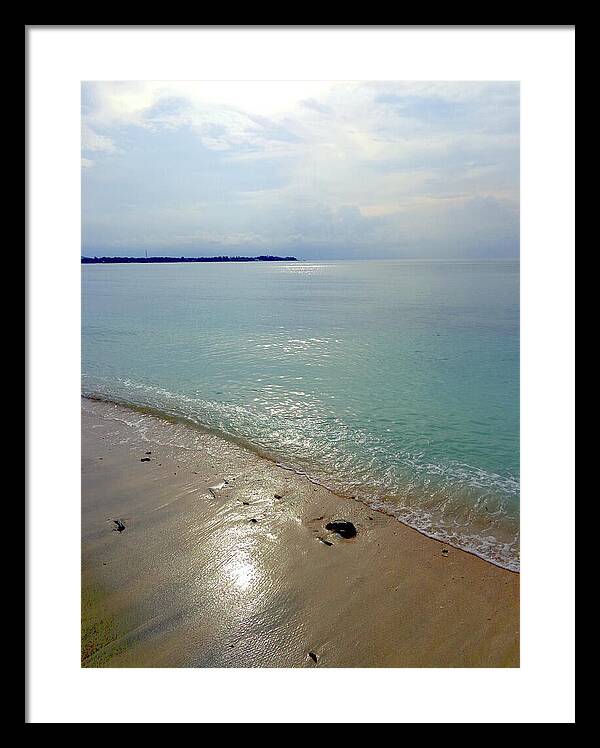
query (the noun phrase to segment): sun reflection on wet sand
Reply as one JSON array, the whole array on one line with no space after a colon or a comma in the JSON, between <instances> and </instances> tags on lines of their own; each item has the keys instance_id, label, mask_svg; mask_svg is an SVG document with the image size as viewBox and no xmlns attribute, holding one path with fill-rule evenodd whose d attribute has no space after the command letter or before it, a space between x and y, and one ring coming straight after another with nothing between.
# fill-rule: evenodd
<instances>
[{"instance_id":1,"label":"sun reflection on wet sand","mask_svg":"<svg viewBox=\"0 0 600 748\"><path fill-rule=\"evenodd\" d=\"M239 591L243 592L247 591L252 587L258 576L256 568L249 555L244 553L238 558L234 559L223 568L224 575Z\"/></svg>"},{"instance_id":2,"label":"sun reflection on wet sand","mask_svg":"<svg viewBox=\"0 0 600 748\"><path fill-rule=\"evenodd\" d=\"M243 596L243 606L247 614L249 606L251 609L260 597L259 591L267 585L266 575L261 563L261 537L248 536L246 526L238 525L229 529L226 534L227 538L221 538L219 544L214 546L214 553L217 560L217 567L218 581L214 589L221 589L225 595L228 591ZM227 557L219 559L222 547L228 549Z\"/></svg>"}]
</instances>

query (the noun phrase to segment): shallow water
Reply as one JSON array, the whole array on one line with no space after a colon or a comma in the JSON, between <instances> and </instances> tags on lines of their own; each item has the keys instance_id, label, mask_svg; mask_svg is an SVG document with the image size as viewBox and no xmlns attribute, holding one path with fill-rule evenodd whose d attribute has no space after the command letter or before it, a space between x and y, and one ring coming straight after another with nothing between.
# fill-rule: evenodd
<instances>
[{"instance_id":1,"label":"shallow water","mask_svg":"<svg viewBox=\"0 0 600 748\"><path fill-rule=\"evenodd\" d=\"M286 465L305 472L329 486L392 513L417 528L508 567L518 570L519 512L519 262L341 261L314 263L285 263L82 266L82 353L83 393L154 409L214 429L249 444Z\"/></svg>"}]
</instances>

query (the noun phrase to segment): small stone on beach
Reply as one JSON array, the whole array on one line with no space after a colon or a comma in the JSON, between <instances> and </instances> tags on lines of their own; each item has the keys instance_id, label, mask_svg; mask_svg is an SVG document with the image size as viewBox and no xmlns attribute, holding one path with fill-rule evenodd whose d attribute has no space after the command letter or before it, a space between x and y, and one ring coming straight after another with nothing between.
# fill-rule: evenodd
<instances>
[{"instance_id":1,"label":"small stone on beach","mask_svg":"<svg viewBox=\"0 0 600 748\"><path fill-rule=\"evenodd\" d=\"M151 461L150 458L146 457L140 459L141 462L147 462Z\"/></svg>"},{"instance_id":2,"label":"small stone on beach","mask_svg":"<svg viewBox=\"0 0 600 748\"><path fill-rule=\"evenodd\" d=\"M257 523L258 520L254 518L251 518L250 521L252 523Z\"/></svg>"},{"instance_id":3,"label":"small stone on beach","mask_svg":"<svg viewBox=\"0 0 600 748\"><path fill-rule=\"evenodd\" d=\"M338 533L342 537L348 539L356 536L357 531L353 523L348 521L341 520L337 520L326 524L325 529Z\"/></svg>"},{"instance_id":4,"label":"small stone on beach","mask_svg":"<svg viewBox=\"0 0 600 748\"><path fill-rule=\"evenodd\" d=\"M283 498L283 496L278 494L274 494L274 498L278 500Z\"/></svg>"},{"instance_id":5,"label":"small stone on beach","mask_svg":"<svg viewBox=\"0 0 600 748\"><path fill-rule=\"evenodd\" d=\"M318 661L318 657L314 652L310 651L308 654L308 655L316 664Z\"/></svg>"}]
</instances>

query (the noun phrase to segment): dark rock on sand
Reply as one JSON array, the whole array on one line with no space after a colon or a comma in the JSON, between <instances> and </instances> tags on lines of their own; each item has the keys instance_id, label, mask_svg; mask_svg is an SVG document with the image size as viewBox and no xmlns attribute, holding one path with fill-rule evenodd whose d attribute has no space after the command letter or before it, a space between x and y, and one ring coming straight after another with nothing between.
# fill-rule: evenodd
<instances>
[{"instance_id":1,"label":"dark rock on sand","mask_svg":"<svg viewBox=\"0 0 600 748\"><path fill-rule=\"evenodd\" d=\"M151 461L149 457L148 457L141 458L140 462L147 462Z\"/></svg>"},{"instance_id":2,"label":"dark rock on sand","mask_svg":"<svg viewBox=\"0 0 600 748\"><path fill-rule=\"evenodd\" d=\"M318 538L319 541L324 544L328 546L332 546L333 544L333 543L322 538Z\"/></svg>"},{"instance_id":3,"label":"dark rock on sand","mask_svg":"<svg viewBox=\"0 0 600 748\"><path fill-rule=\"evenodd\" d=\"M112 531L116 531L120 533L124 531L126 528L125 524L119 519L114 519L112 520L115 525L115 526Z\"/></svg>"},{"instance_id":4,"label":"dark rock on sand","mask_svg":"<svg viewBox=\"0 0 600 748\"><path fill-rule=\"evenodd\" d=\"M150 451L145 452L146 455L149 455L153 453Z\"/></svg>"},{"instance_id":5,"label":"dark rock on sand","mask_svg":"<svg viewBox=\"0 0 600 748\"><path fill-rule=\"evenodd\" d=\"M314 652L310 651L308 654L308 655L316 664L318 661L318 657Z\"/></svg>"},{"instance_id":6,"label":"dark rock on sand","mask_svg":"<svg viewBox=\"0 0 600 748\"><path fill-rule=\"evenodd\" d=\"M357 531L353 523L348 521L337 520L333 522L326 524L326 529L337 533L342 537L347 539L357 536Z\"/></svg>"},{"instance_id":7,"label":"dark rock on sand","mask_svg":"<svg viewBox=\"0 0 600 748\"><path fill-rule=\"evenodd\" d=\"M283 498L283 496L278 494L274 494L274 498L279 500Z\"/></svg>"},{"instance_id":8,"label":"dark rock on sand","mask_svg":"<svg viewBox=\"0 0 600 748\"><path fill-rule=\"evenodd\" d=\"M254 518L253 518L249 521L252 523L257 523L258 520Z\"/></svg>"}]
</instances>

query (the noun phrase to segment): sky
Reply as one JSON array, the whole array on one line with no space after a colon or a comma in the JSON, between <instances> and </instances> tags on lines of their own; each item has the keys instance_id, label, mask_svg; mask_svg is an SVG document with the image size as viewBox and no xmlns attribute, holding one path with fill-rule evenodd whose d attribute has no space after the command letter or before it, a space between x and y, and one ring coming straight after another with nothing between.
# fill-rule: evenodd
<instances>
[{"instance_id":1,"label":"sky","mask_svg":"<svg viewBox=\"0 0 600 748\"><path fill-rule=\"evenodd\" d=\"M297 256L302 259L469 258L513 258L519 255L519 84L514 82L83 82L82 87L82 255L150 255L191 256L276 254Z\"/></svg>"}]
</instances>

